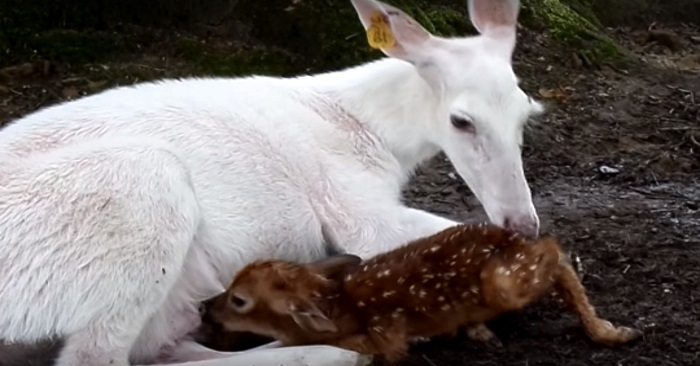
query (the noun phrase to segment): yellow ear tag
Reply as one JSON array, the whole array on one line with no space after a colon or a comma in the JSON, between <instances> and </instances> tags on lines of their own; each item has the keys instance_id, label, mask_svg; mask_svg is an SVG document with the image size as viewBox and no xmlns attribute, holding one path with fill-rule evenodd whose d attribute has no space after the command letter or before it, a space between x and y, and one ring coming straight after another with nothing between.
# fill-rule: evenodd
<instances>
[{"instance_id":1,"label":"yellow ear tag","mask_svg":"<svg viewBox=\"0 0 700 366\"><path fill-rule=\"evenodd\" d=\"M375 49L386 49L394 47L396 43L395 39L389 25L385 20L383 14L379 13L375 13L371 18L371 23L366 32L367 34L367 39L370 46Z\"/></svg>"}]
</instances>

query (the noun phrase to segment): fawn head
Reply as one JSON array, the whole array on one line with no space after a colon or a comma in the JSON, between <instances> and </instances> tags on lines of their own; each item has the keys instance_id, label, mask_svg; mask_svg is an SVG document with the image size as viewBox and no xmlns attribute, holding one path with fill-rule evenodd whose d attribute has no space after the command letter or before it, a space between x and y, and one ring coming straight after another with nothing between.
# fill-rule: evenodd
<instances>
[{"instance_id":1,"label":"fawn head","mask_svg":"<svg viewBox=\"0 0 700 366\"><path fill-rule=\"evenodd\" d=\"M521 152L524 126L529 118L544 112L544 107L523 91L513 70L511 60L516 43L516 28L520 5L519 0L468 0L469 19L480 35L470 37L448 38L433 35L402 10L377 0L350 0L366 30L370 45L381 50L385 55L410 62L434 93L438 106L427 123L431 142L444 151L459 174L482 204L493 224L507 227L529 237L538 237L539 219L533 204L529 187L523 171Z\"/></svg>"},{"instance_id":2,"label":"fawn head","mask_svg":"<svg viewBox=\"0 0 700 366\"><path fill-rule=\"evenodd\" d=\"M361 259L354 255L340 254L309 264L300 264L286 261L270 260L257 261L249 264L238 273L225 293L213 300L209 310L209 316L226 330L249 332L278 339L285 339L285 331L299 329L303 332L337 332L337 326L322 311L318 305L325 295L339 286L345 274L353 271L359 266Z\"/></svg>"}]
</instances>

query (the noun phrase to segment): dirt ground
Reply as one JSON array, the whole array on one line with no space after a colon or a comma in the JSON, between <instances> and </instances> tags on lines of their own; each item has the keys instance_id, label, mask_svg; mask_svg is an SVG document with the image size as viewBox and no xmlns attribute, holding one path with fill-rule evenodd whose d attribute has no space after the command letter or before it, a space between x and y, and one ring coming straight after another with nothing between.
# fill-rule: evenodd
<instances>
[{"instance_id":1,"label":"dirt ground","mask_svg":"<svg viewBox=\"0 0 700 366\"><path fill-rule=\"evenodd\" d=\"M593 344L585 337L577 321L552 299L496 321L490 325L503 342L502 349L487 348L463 337L451 340L437 339L414 347L404 366L511 365L526 366L543 365L700 365L700 152L700 32L696 27L674 27L681 48L648 41L646 30L616 29L611 31L615 38L641 56L648 66L625 69L604 65L593 70L581 66L568 51L558 48L541 35L522 33L514 64L526 90L548 104L549 113L536 121L527 130L524 157L526 174L531 185L544 233L556 235L581 260L583 281L600 315L618 325L629 325L644 329L645 338L633 344L612 349ZM40 63L10 76L0 74L0 124L49 104L101 90L106 87L158 77L187 75L194 72L185 62L145 53L128 62L73 68ZM463 221L485 220L482 209L442 155L423 169L405 192L409 204Z\"/></svg>"},{"instance_id":2,"label":"dirt ground","mask_svg":"<svg viewBox=\"0 0 700 366\"><path fill-rule=\"evenodd\" d=\"M491 325L504 344L503 349L489 349L463 338L456 340L437 340L414 348L412 356L403 365L419 366L478 365L522 366L545 365L700 365L700 163L700 75L689 70L679 73L675 60L684 58L655 43L644 45L644 33L618 29L616 34L622 43L643 54L650 63L659 64L657 69L635 70L616 70L605 67L598 71L583 72L554 60L550 49L531 47L520 53L516 67L528 92L557 98L543 100L550 103L548 115L536 122L528 132L524 155L525 171L532 188L544 233L554 234L581 260L583 282L599 315L618 325L630 325L642 329L646 335L640 342L615 349L593 344L585 337L576 319L554 300L549 300L518 313L500 319ZM449 163L442 157L422 171L407 191L407 200L418 207L466 221L485 219L485 214L470 192L456 177ZM684 53L699 55L700 42L686 42ZM698 35L697 29L677 29L687 41Z\"/></svg>"}]
</instances>

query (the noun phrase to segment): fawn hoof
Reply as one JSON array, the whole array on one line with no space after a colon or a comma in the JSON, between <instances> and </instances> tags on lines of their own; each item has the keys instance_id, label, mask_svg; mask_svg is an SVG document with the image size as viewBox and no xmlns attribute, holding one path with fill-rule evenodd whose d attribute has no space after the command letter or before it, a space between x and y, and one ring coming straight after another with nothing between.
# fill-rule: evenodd
<instances>
[{"instance_id":1,"label":"fawn hoof","mask_svg":"<svg viewBox=\"0 0 700 366\"><path fill-rule=\"evenodd\" d=\"M467 328L467 334L469 338L473 340L481 343L491 348L502 348L503 345L499 338L489 329L483 324L482 324Z\"/></svg>"},{"instance_id":2,"label":"fawn hoof","mask_svg":"<svg viewBox=\"0 0 700 366\"><path fill-rule=\"evenodd\" d=\"M591 334L591 338L596 342L608 346L614 346L630 342L639 338L643 335L642 331L634 328L621 326L619 327L615 327L608 321L604 321L602 331L595 332L597 334Z\"/></svg>"},{"instance_id":3,"label":"fawn hoof","mask_svg":"<svg viewBox=\"0 0 700 366\"><path fill-rule=\"evenodd\" d=\"M629 327L619 327L618 330L621 336L621 341L618 343L625 343L633 341L638 339L642 337L643 333L641 330Z\"/></svg>"}]
</instances>

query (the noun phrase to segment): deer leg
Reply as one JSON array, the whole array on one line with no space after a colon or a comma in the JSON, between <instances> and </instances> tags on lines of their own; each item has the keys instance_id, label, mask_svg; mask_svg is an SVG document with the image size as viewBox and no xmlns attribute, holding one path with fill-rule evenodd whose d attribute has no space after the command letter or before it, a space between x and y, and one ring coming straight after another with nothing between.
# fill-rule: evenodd
<instances>
[{"instance_id":1,"label":"deer leg","mask_svg":"<svg viewBox=\"0 0 700 366\"><path fill-rule=\"evenodd\" d=\"M459 222L455 221L418 209L408 207L404 207L400 216L401 226L405 233L405 237L403 239L403 243L435 234L448 228L459 224Z\"/></svg>"},{"instance_id":2,"label":"deer leg","mask_svg":"<svg viewBox=\"0 0 700 366\"><path fill-rule=\"evenodd\" d=\"M13 172L15 179L0 195L0 217L4 217L0 235L5 241L0 247L0 257L15 258L4 268L8 280L0 284L0 338L23 341L63 333L65 342L56 361L57 366L127 366L132 348L149 319L159 310L177 281L200 220L198 203L191 185L188 170L171 150L147 141L118 140L114 143L105 141L70 146L40 157Z\"/></svg>"},{"instance_id":3,"label":"deer leg","mask_svg":"<svg viewBox=\"0 0 700 366\"><path fill-rule=\"evenodd\" d=\"M555 285L557 292L562 298L568 307L577 314L587 335L595 342L610 346L629 342L640 337L643 333L636 329L622 326L616 327L610 322L597 316L594 307L590 304L584 288L572 267L566 262L561 263L555 279L556 281Z\"/></svg>"},{"instance_id":4,"label":"deer leg","mask_svg":"<svg viewBox=\"0 0 700 366\"><path fill-rule=\"evenodd\" d=\"M180 363L162 363L150 364L147 366L220 366L243 365L268 366L278 366L282 364L286 366L367 366L372 362L372 357L348 350L326 345L316 345L312 346L296 346L276 348L258 349L231 353L225 357L216 357L212 359L196 360Z\"/></svg>"},{"instance_id":5,"label":"deer leg","mask_svg":"<svg viewBox=\"0 0 700 366\"><path fill-rule=\"evenodd\" d=\"M337 339L328 344L341 348L357 352L361 354L368 355L373 355L382 353L377 346L370 337L366 334L357 334Z\"/></svg>"}]
</instances>

